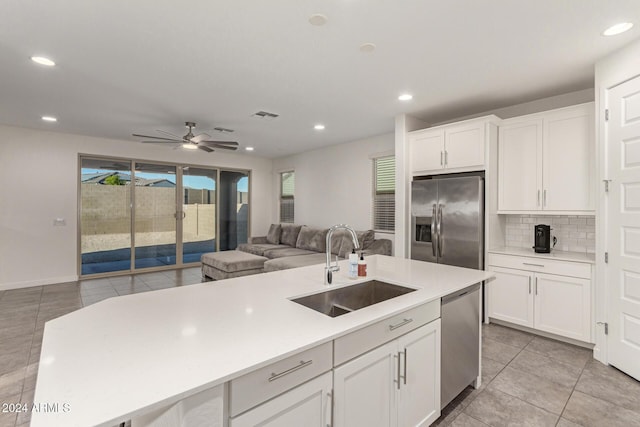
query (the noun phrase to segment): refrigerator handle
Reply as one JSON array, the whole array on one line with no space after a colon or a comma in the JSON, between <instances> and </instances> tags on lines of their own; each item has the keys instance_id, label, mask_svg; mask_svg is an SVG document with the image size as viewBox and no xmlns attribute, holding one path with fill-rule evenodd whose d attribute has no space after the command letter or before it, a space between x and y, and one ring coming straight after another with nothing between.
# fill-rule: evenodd
<instances>
[{"instance_id":1,"label":"refrigerator handle","mask_svg":"<svg viewBox=\"0 0 640 427\"><path fill-rule=\"evenodd\" d=\"M436 257L436 245L437 235L438 237L436 226L437 221L436 214L437 216L436 204L433 204L432 213L431 226L431 230L432 236L431 234L432 252L434 257Z\"/></svg>"},{"instance_id":2,"label":"refrigerator handle","mask_svg":"<svg viewBox=\"0 0 640 427\"><path fill-rule=\"evenodd\" d=\"M437 230L438 252L438 256L441 257L443 256L442 232L442 211L443 207L440 203L438 206L438 221Z\"/></svg>"}]
</instances>

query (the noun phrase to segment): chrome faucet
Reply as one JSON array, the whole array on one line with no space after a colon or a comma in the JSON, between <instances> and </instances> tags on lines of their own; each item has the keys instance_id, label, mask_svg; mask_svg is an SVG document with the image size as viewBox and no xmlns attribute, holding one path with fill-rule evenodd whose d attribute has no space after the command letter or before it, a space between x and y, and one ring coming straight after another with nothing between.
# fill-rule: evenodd
<instances>
[{"instance_id":1,"label":"chrome faucet","mask_svg":"<svg viewBox=\"0 0 640 427\"><path fill-rule=\"evenodd\" d=\"M356 233L353 228L348 225L344 224L338 224L331 227L328 232L326 238L326 263L324 277L324 284L328 285L332 283L332 274L340 269L337 262L337 254L335 264L332 264L331 257L331 244L333 232L338 229L343 229L349 231L351 235L355 249L359 249L359 244L358 239Z\"/></svg>"}]
</instances>

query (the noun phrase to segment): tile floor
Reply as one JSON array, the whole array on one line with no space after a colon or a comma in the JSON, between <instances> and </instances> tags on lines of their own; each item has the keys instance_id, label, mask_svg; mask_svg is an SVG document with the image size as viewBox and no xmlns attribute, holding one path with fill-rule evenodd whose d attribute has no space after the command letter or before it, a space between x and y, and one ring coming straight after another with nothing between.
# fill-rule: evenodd
<instances>
[{"instance_id":1,"label":"tile floor","mask_svg":"<svg viewBox=\"0 0 640 427\"><path fill-rule=\"evenodd\" d=\"M468 388L443 410L443 414L435 425L456 427L471 426L612 426L640 426L640 383L618 371L593 360L588 350L492 324L483 326L483 384L479 390ZM201 282L199 267L184 270L160 272L91 280L0 292L0 403L20 402L27 403L33 401L44 323L49 320L110 297L191 284ZM29 413L0 413L0 427L22 427L29 425Z\"/></svg>"}]
</instances>

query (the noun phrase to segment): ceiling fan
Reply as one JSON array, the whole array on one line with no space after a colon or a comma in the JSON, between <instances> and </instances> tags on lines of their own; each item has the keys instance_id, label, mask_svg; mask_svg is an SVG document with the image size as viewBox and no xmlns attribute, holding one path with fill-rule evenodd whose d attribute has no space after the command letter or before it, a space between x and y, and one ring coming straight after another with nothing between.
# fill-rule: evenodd
<instances>
[{"instance_id":1,"label":"ceiling fan","mask_svg":"<svg viewBox=\"0 0 640 427\"><path fill-rule=\"evenodd\" d=\"M140 142L147 143L182 143L184 148L196 149L200 149L206 152L213 152L215 147L216 149L237 150L238 146L238 143L233 141L218 141L210 140L211 136L205 133L194 135L192 131L196 124L195 122L185 122L185 126L189 129L186 135L181 137L165 131L155 130L167 137L161 137L136 134L131 134L135 137L152 139Z\"/></svg>"}]
</instances>

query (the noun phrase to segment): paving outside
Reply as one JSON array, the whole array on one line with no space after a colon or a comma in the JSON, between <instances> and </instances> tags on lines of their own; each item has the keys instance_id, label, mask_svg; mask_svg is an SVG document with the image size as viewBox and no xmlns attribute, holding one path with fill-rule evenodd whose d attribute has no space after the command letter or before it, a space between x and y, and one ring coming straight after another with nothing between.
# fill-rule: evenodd
<instances>
[{"instance_id":1,"label":"paving outside","mask_svg":"<svg viewBox=\"0 0 640 427\"><path fill-rule=\"evenodd\" d=\"M483 326L483 357L482 388L475 390L469 387L448 406L434 425L459 427L514 426L550 426L569 427L573 426L622 427L640 426L640 383L612 367L606 366L594 360L589 350L504 327L492 324ZM193 284L201 281L200 268L185 269L106 278L12 290L0 291L0 403L33 403L41 345L45 322L83 307L112 297ZM0 427L23 427L29 425L30 413L0 412Z\"/></svg>"}]
</instances>

